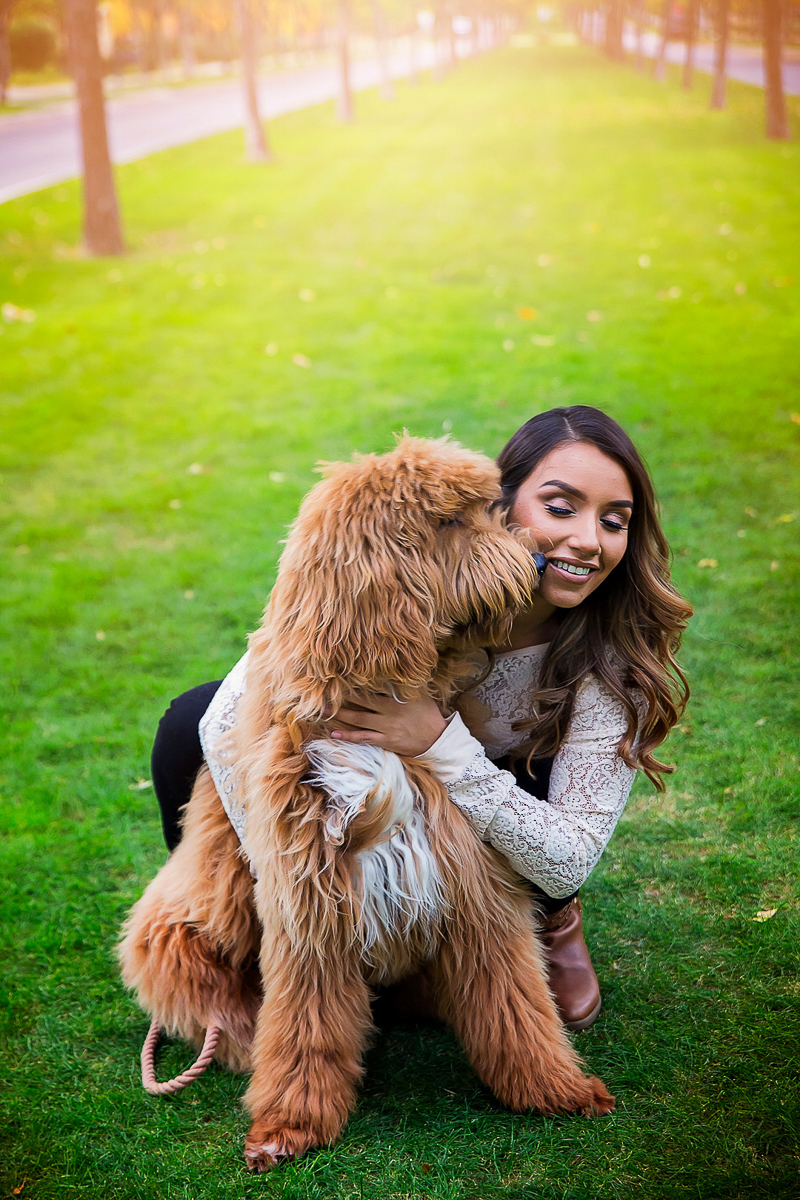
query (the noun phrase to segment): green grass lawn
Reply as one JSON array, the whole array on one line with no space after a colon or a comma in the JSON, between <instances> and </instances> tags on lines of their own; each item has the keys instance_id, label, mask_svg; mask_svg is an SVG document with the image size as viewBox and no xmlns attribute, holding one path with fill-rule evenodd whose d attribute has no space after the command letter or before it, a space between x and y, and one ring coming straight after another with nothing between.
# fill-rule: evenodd
<instances>
[{"instance_id":1,"label":"green grass lawn","mask_svg":"<svg viewBox=\"0 0 800 1200\"><path fill-rule=\"evenodd\" d=\"M689 96L582 48L497 51L436 83L402 84L392 105L360 95L356 125L342 129L327 106L274 122L275 166L245 166L239 133L217 137L122 168L118 174L130 254L118 262L79 258L79 185L69 184L0 207L0 301L36 315L0 324L3 611L2 921L3 977L3 1194L26 1198L433 1197L454 1200L797 1196L800 1060L797 855L798 441L800 149L763 141L761 92L731 84L728 111L708 113L705 80ZM481 1088L449 1034L422 1028L385 1031L371 1051L359 1106L339 1145L261 1179L248 1177L242 1163L244 1081L215 1069L174 1100L147 1098L138 1081L138 1055L147 1022L118 981L112 948L122 916L165 858L147 761L156 720L175 693L228 671L260 616L283 536L319 460L390 447L394 430L453 437L492 454L535 411L575 401L600 405L628 427L655 473L679 584L697 609L682 655L693 686L692 709L666 749L679 768L663 798L640 782L612 844L584 890L588 933L605 998L602 1018L576 1045L618 1098L616 1115L597 1121L508 1115ZM161 1056L164 1073L187 1062L186 1049L174 1044Z\"/></svg>"}]
</instances>

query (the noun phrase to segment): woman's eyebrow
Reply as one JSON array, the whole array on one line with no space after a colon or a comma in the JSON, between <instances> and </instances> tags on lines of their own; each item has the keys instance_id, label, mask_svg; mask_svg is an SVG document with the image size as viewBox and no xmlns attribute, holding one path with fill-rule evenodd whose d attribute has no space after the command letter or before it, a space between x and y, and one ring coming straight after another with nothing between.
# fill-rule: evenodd
<instances>
[{"instance_id":1,"label":"woman's eyebrow","mask_svg":"<svg viewBox=\"0 0 800 1200\"><path fill-rule=\"evenodd\" d=\"M582 491L560 480L551 480L545 482L540 485L540 489L551 486L556 487L561 491L570 494L583 501L586 501L587 497Z\"/></svg>"},{"instance_id":2,"label":"woman's eyebrow","mask_svg":"<svg viewBox=\"0 0 800 1200\"><path fill-rule=\"evenodd\" d=\"M544 482L540 486L540 490L547 487L556 487L560 491L574 496L578 499L585 502L587 498L586 494L573 486L566 483L560 480L552 480ZM626 500L617 500L609 503L608 507L618 508L633 509L633 502Z\"/></svg>"}]
</instances>

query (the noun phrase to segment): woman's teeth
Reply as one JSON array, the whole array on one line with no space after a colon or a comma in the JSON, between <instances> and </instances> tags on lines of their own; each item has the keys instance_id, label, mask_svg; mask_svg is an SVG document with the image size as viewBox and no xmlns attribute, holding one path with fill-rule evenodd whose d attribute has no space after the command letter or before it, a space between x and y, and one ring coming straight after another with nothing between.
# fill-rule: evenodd
<instances>
[{"instance_id":1,"label":"woman's teeth","mask_svg":"<svg viewBox=\"0 0 800 1200\"><path fill-rule=\"evenodd\" d=\"M574 575L585 576L590 573L591 568L579 566L567 562L563 560L556 559L551 561L553 565L562 570Z\"/></svg>"}]
</instances>

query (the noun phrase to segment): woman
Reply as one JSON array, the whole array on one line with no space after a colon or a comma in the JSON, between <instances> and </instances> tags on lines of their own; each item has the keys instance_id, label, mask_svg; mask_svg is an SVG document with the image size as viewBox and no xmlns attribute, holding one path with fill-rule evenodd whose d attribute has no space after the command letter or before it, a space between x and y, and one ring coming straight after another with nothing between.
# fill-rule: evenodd
<instances>
[{"instance_id":1,"label":"woman","mask_svg":"<svg viewBox=\"0 0 800 1200\"><path fill-rule=\"evenodd\" d=\"M512 438L497 460L510 521L530 531L548 561L534 603L515 620L508 650L495 654L487 675L460 698L457 713L446 719L427 694L403 704L387 697L359 697L355 708L340 710L330 722L332 738L374 745L427 762L483 839L495 846L531 884L543 917L542 935L548 962L550 985L568 1028L588 1029L601 1009L600 991L583 936L578 890L600 858L624 807L638 768L658 787L669 769L652 754L681 716L689 691L674 656L691 611L669 582L668 548L658 520L652 484L637 451L621 427L597 409L575 405L532 417ZM232 719L245 675L239 664L223 683L200 687L175 700L160 724L153 752L153 776L169 848L180 838L177 816L205 755L218 788L225 784L225 769L213 753L216 736Z\"/></svg>"}]
</instances>

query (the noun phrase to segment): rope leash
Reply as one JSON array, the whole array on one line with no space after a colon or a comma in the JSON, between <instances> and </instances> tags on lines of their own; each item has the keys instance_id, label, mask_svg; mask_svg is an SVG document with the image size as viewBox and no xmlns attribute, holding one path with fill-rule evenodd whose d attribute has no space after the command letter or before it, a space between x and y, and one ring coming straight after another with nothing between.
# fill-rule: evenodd
<instances>
[{"instance_id":1,"label":"rope leash","mask_svg":"<svg viewBox=\"0 0 800 1200\"><path fill-rule=\"evenodd\" d=\"M202 1049L197 1059L186 1071L172 1079L162 1082L156 1081L154 1064L155 1052L161 1032L158 1022L154 1019L151 1024L141 1052L141 1064L142 1084L146 1091L153 1095L170 1095L180 1091L202 1075L213 1059L220 1034L220 1027L211 1024L207 1029Z\"/></svg>"}]
</instances>

